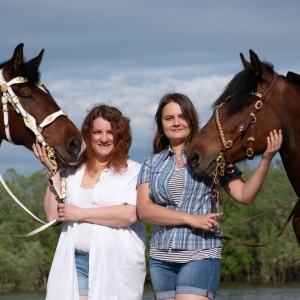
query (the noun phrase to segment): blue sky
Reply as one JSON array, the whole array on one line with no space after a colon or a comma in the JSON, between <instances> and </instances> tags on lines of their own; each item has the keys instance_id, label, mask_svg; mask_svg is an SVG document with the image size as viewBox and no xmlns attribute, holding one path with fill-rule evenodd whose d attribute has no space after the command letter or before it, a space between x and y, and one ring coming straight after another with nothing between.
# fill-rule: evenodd
<instances>
[{"instance_id":1,"label":"blue sky","mask_svg":"<svg viewBox=\"0 0 300 300\"><path fill-rule=\"evenodd\" d=\"M105 103L116 106L131 119L133 135L133 143L130 155L131 159L141 162L150 152L154 126L153 119L159 99L167 92L180 92L189 96L195 104L203 125L212 113L211 105L234 75L243 68L238 54L242 52L248 58L249 49L253 49L261 59L273 63L277 72L284 74L290 70L300 73L300 51L299 26L300 1L289 1L260 0L244 1L239 0L213 1L189 0L184 1L172 0L109 0L85 0L44 1L38 0L1 0L0 37L0 61L5 61L11 57L16 46L21 42L25 44L24 51L26 59L34 58L44 47L45 51L41 69L42 79L60 106L67 111L73 122L79 127L87 111L96 103ZM14 168L18 173L29 175L43 168L30 151L20 146L11 145L4 141L1 146L0 167L0 175L8 168Z\"/></svg>"}]
</instances>

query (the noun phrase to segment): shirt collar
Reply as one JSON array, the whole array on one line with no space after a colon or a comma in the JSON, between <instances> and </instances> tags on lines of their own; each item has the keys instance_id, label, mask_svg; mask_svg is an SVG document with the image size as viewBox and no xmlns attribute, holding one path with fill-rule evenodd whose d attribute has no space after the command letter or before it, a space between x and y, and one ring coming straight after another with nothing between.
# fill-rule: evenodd
<instances>
[{"instance_id":1,"label":"shirt collar","mask_svg":"<svg viewBox=\"0 0 300 300\"><path fill-rule=\"evenodd\" d=\"M170 146L169 144L169 148L165 150L164 149L164 153L162 153L162 156L164 160L168 158L170 156L174 156L175 154L176 153L172 151ZM185 149L184 151L183 149L181 155L184 163L188 162L187 161Z\"/></svg>"}]
</instances>

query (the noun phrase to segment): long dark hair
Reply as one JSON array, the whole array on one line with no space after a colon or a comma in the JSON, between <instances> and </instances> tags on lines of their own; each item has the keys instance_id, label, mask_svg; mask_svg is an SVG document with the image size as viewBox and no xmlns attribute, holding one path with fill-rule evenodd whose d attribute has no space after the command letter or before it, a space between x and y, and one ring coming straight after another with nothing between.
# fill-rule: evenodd
<instances>
[{"instance_id":1,"label":"long dark hair","mask_svg":"<svg viewBox=\"0 0 300 300\"><path fill-rule=\"evenodd\" d=\"M93 128L93 121L100 117L106 120L111 123L112 130L113 134L114 143L114 147L109 157L108 165L114 169L114 172L119 173L126 169L127 165L127 160L129 151L132 141L131 131L130 124L130 119L122 115L121 111L114 107L104 104L100 104L93 107L84 119L81 130L81 133L86 144L86 149L83 156L82 160L78 166L79 167L84 163L88 164L92 157L92 153L90 145L91 143L91 136Z\"/></svg>"},{"instance_id":2,"label":"long dark hair","mask_svg":"<svg viewBox=\"0 0 300 300\"><path fill-rule=\"evenodd\" d=\"M189 98L183 94L179 93L166 93L161 99L155 116L155 120L157 127L156 132L154 136L153 143L153 153L159 153L169 147L169 139L165 135L163 130L162 121L162 113L163 109L168 103L173 102L177 103L180 107L182 111L184 117L187 121L189 125L190 129L190 133L185 142L185 145L189 144L194 137L195 137L199 130L199 121L197 112L193 104Z\"/></svg>"}]
</instances>

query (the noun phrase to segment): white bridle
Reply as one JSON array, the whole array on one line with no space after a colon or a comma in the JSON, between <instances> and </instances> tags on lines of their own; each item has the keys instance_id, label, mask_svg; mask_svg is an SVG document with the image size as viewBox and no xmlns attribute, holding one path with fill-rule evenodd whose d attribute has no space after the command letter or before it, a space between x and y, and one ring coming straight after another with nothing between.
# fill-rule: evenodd
<instances>
[{"instance_id":1,"label":"white bridle","mask_svg":"<svg viewBox=\"0 0 300 300\"><path fill-rule=\"evenodd\" d=\"M0 83L2 95L2 101L4 121L5 128L5 132L7 139L10 143L13 143L10 133L9 125L8 104L11 104L15 111L22 116L25 124L31 131L35 134L37 142L41 144L46 147L48 145L45 140L42 134L43 128L47 126L60 116L68 116L64 110L60 110L48 116L37 126L35 118L25 111L18 98L12 90L11 85L23 83L27 81L27 79L23 77L16 77L12 79L8 82L5 81L3 74L3 68L0 71ZM43 84L40 82L37 86L46 92L43 88Z\"/></svg>"},{"instance_id":2,"label":"white bridle","mask_svg":"<svg viewBox=\"0 0 300 300\"><path fill-rule=\"evenodd\" d=\"M7 82L5 80L3 74L3 68L0 71L0 87L2 94L1 102L2 101L5 131L7 141L14 144L10 134L9 124L8 103L13 107L15 111L23 117L24 123L35 135L36 139L36 142L41 144L46 148L48 157L54 167L48 174L48 179L52 189L61 202L64 202L66 195L66 182L65 177L61 177L61 191L58 190L54 183L53 177L57 169L57 164L55 158L55 152L45 140L42 134L43 128L55 121L60 116L68 116L64 110L60 110L48 116L38 125L35 118L25 111L18 98L12 90L11 85L23 83L27 82L27 79L23 77L16 77ZM56 219L46 224L29 211L11 192L5 183L1 175L0 176L0 182L12 198L16 202L29 214L44 225L28 233L15 235L2 233L2 231L0 234L18 237L26 237L37 233L56 223ZM41 81L36 85L46 93L48 93Z\"/></svg>"}]
</instances>

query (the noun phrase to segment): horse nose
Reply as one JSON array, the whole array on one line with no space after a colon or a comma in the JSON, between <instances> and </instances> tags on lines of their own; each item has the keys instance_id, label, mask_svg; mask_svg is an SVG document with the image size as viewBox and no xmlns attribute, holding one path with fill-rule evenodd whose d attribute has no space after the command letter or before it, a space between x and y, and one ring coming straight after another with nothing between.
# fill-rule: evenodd
<instances>
[{"instance_id":1,"label":"horse nose","mask_svg":"<svg viewBox=\"0 0 300 300\"><path fill-rule=\"evenodd\" d=\"M81 143L78 139L74 139L70 142L69 146L69 150L71 154L71 155L76 156L80 153L81 149Z\"/></svg>"},{"instance_id":2,"label":"horse nose","mask_svg":"<svg viewBox=\"0 0 300 300\"><path fill-rule=\"evenodd\" d=\"M193 154L192 152L188 158L188 162L191 167L194 168L198 166L200 158L200 156L198 152L193 152Z\"/></svg>"}]
</instances>

